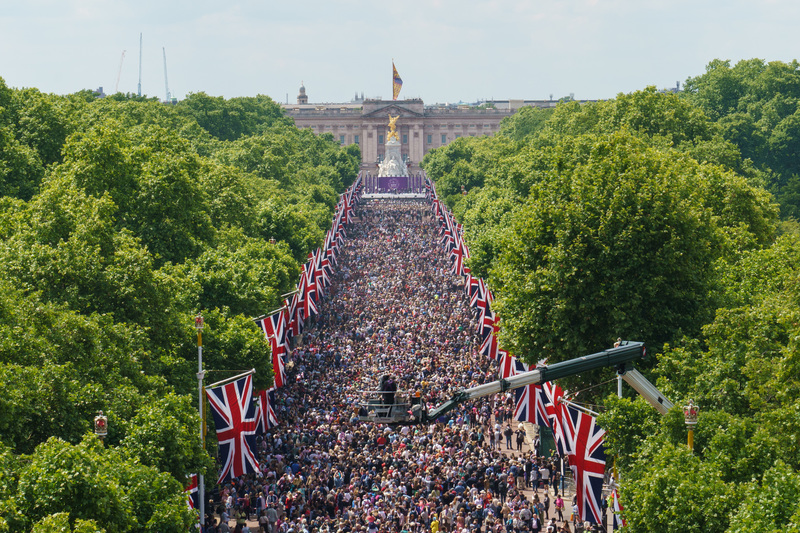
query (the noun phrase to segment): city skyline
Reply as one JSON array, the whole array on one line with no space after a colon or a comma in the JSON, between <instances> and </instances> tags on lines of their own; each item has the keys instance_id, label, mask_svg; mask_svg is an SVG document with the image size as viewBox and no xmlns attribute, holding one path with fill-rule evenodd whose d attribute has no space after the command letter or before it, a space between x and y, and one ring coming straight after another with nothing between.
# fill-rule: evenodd
<instances>
[{"instance_id":1,"label":"city skyline","mask_svg":"<svg viewBox=\"0 0 800 533\"><path fill-rule=\"evenodd\" d=\"M266 94L281 103L295 102L301 81L306 86L310 102L345 102L362 93L368 98L390 99L392 58L404 82L400 98L422 98L426 103L469 102L493 99L556 99L573 94L576 99L602 99L652 86L670 88L704 72L710 60L758 59L791 62L796 41L793 23L800 14L800 5L784 0L762 2L590 0L541 3L503 0L467 4L446 0L372 3L350 0L334 3L313 0L300 4L216 0L125 3L119 0L33 0L4 7L0 20L0 75L10 87L36 87L43 91L64 94L102 86L107 94L114 93L119 75L119 91L137 93L139 62L139 37L142 33L142 94L165 99L163 47L166 53L170 93L178 99L199 91L226 98Z\"/></svg>"}]
</instances>

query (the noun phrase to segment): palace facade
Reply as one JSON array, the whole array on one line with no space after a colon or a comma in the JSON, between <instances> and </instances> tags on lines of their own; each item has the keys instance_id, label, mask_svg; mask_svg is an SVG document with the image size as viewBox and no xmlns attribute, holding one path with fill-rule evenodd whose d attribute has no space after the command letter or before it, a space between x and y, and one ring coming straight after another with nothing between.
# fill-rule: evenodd
<instances>
[{"instance_id":1,"label":"palace facade","mask_svg":"<svg viewBox=\"0 0 800 533\"><path fill-rule=\"evenodd\" d=\"M429 150L446 145L460 137L493 136L499 129L500 121L525 106L555 107L558 102L551 100L508 100L487 102L480 106L464 105L438 105L426 106L421 99L389 101L374 99L355 98L353 102L337 104L309 104L305 88L301 85L296 104L287 104L283 106L287 114L299 128L310 128L317 134L329 133L343 145L356 144L360 146L362 155L362 169L374 171L383 159L389 116L400 116L396 124L403 157L411 171L418 170L420 161Z\"/></svg>"}]
</instances>

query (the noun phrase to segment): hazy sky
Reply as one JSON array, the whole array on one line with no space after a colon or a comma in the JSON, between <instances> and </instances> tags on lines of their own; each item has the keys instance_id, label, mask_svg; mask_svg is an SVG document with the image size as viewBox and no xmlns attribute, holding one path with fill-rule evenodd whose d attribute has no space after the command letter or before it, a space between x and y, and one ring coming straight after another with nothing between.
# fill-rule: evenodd
<instances>
[{"instance_id":1,"label":"hazy sky","mask_svg":"<svg viewBox=\"0 0 800 533\"><path fill-rule=\"evenodd\" d=\"M37 87L43 91L63 94L102 86L110 94L117 85L121 92L137 92L139 61L139 33L143 33L142 62L142 94L165 98L163 47L166 51L170 90L178 99L193 91L228 97L266 94L280 102L294 102L302 79L311 102L343 102L362 92L368 97L391 98L391 58L404 81L401 98L421 97L426 103L516 98L541 99L572 94L579 99L608 98L652 85L662 88L703 73L706 65L715 58L732 60L755 58L788 62L798 57L800 4L797 0L528 0L479 2L460 0L393 1L311 0L274 2L269 0L0 0L0 75L11 87Z\"/></svg>"}]
</instances>

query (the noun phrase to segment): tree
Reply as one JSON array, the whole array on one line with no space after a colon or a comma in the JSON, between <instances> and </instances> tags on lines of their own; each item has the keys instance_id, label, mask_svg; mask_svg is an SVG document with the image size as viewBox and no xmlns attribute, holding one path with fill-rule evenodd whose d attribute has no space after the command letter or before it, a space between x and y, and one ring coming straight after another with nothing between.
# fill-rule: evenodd
<instances>
[{"instance_id":1,"label":"tree","mask_svg":"<svg viewBox=\"0 0 800 533\"><path fill-rule=\"evenodd\" d=\"M222 140L234 140L244 136L251 136L275 124L289 124L290 120L283 116L281 107L268 97L263 95L259 95L255 97L242 97L226 100L221 97L212 97L203 92L190 94L178 104L178 109L195 119L197 123L215 137Z\"/></svg>"},{"instance_id":2,"label":"tree","mask_svg":"<svg viewBox=\"0 0 800 533\"><path fill-rule=\"evenodd\" d=\"M639 446L645 439L659 431L659 413L640 396L633 399L627 398L619 398L615 395L606 397L604 401L605 410L597 419L597 424L606 430L604 445L607 455L616 458L615 467L621 471L626 471L631 463L636 459Z\"/></svg>"},{"instance_id":3,"label":"tree","mask_svg":"<svg viewBox=\"0 0 800 533\"><path fill-rule=\"evenodd\" d=\"M726 531L731 515L740 503L742 493L733 486L723 482L717 469L702 462L685 447L668 444L656 447L655 453L643 453L635 464L625 475L619 497L623 503L629 531L633 533L655 531L667 533L700 532L722 533Z\"/></svg>"},{"instance_id":4,"label":"tree","mask_svg":"<svg viewBox=\"0 0 800 533\"><path fill-rule=\"evenodd\" d=\"M200 420L196 405L190 396L177 396L172 392L160 398L152 398L144 403L128 425L128 432L120 444L143 464L170 474L179 482L183 482L189 474L210 471L213 465L211 460L201 446L199 435Z\"/></svg>"},{"instance_id":5,"label":"tree","mask_svg":"<svg viewBox=\"0 0 800 533\"><path fill-rule=\"evenodd\" d=\"M104 533L105 529L99 527L94 520L88 520L76 519L74 528L70 525L69 513L62 512L50 515L44 518L33 526L32 533Z\"/></svg>"},{"instance_id":6,"label":"tree","mask_svg":"<svg viewBox=\"0 0 800 533\"><path fill-rule=\"evenodd\" d=\"M20 472L17 497L19 512L12 526L18 529L25 529L51 515L58 513L68 513L70 522L91 521L110 531L168 531L172 532L185 531L191 526L193 515L187 508L182 486L169 475L127 459L115 449L105 449L94 435L87 435L79 445L71 445L57 439L51 439L37 448Z\"/></svg>"},{"instance_id":7,"label":"tree","mask_svg":"<svg viewBox=\"0 0 800 533\"><path fill-rule=\"evenodd\" d=\"M131 531L136 523L131 506L118 482L120 472L115 471L118 464L109 452L102 450L97 438L91 435L76 447L54 438L40 445L20 473L18 491L20 512L27 527L54 513L68 512L71 519L95 520L101 525L116 531Z\"/></svg>"},{"instance_id":8,"label":"tree","mask_svg":"<svg viewBox=\"0 0 800 533\"><path fill-rule=\"evenodd\" d=\"M800 63L796 60L786 63L776 61L767 63L760 59L741 60L732 68L729 61L716 60L710 63L705 74L687 80L682 97L704 110L707 115L718 122L724 138L738 145L743 157L751 159L755 168L764 172L770 180L768 187L781 199L782 215L788 217L795 213L798 205L789 188L784 195L784 189L794 175L798 174L797 156L798 150L798 126L797 111L800 100Z\"/></svg>"},{"instance_id":9,"label":"tree","mask_svg":"<svg viewBox=\"0 0 800 533\"><path fill-rule=\"evenodd\" d=\"M524 141L543 130L548 119L552 116L554 109L552 108L543 109L537 107L528 106L520 108L515 114L502 119L498 135L506 136L518 142Z\"/></svg>"},{"instance_id":10,"label":"tree","mask_svg":"<svg viewBox=\"0 0 800 533\"><path fill-rule=\"evenodd\" d=\"M800 474L779 460L765 475L762 483L752 483L743 491L747 496L732 517L728 533L742 533L750 531L800 531L800 496L798 489L800 485Z\"/></svg>"},{"instance_id":11,"label":"tree","mask_svg":"<svg viewBox=\"0 0 800 533\"><path fill-rule=\"evenodd\" d=\"M13 120L16 124L17 136L20 142L34 149L45 167L61 160L61 149L72 128L63 98L52 95L44 94L33 88L14 91L12 105Z\"/></svg>"},{"instance_id":12,"label":"tree","mask_svg":"<svg viewBox=\"0 0 800 533\"><path fill-rule=\"evenodd\" d=\"M557 361L608 347L619 336L628 339L647 339L649 346L659 346L681 331L694 331L711 316L715 261L725 255L727 239L716 217L709 204L718 202L714 193L703 198L709 174L724 184L733 178L713 167L707 168L648 147L625 132L606 137L585 136L562 141L542 163L526 203L516 211L498 244L503 251L491 269L490 283L496 290L498 308L503 320L501 339L512 352L532 360L547 356ZM760 225L764 198L756 195L745 214ZM727 223L737 225L735 217Z\"/></svg>"},{"instance_id":13,"label":"tree","mask_svg":"<svg viewBox=\"0 0 800 533\"><path fill-rule=\"evenodd\" d=\"M37 153L32 149L16 140L10 127L4 127L0 120L0 196L9 196L26 200L30 199L38 188L44 174L42 163Z\"/></svg>"},{"instance_id":14,"label":"tree","mask_svg":"<svg viewBox=\"0 0 800 533\"><path fill-rule=\"evenodd\" d=\"M232 315L240 314L251 317L258 316L268 309L273 309L282 306L280 295L291 292L299 277L300 271L286 244L274 245L262 239L248 238L237 232L231 231L224 236L223 241L218 248L208 250L196 260L191 276L201 285L200 306L204 308L216 306L229 309Z\"/></svg>"}]
</instances>

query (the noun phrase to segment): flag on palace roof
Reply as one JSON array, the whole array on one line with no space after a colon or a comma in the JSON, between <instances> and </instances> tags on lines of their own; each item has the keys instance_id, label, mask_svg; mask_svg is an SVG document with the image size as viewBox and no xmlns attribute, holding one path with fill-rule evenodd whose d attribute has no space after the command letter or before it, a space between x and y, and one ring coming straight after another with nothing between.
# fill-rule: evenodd
<instances>
[{"instance_id":1,"label":"flag on palace roof","mask_svg":"<svg viewBox=\"0 0 800 533\"><path fill-rule=\"evenodd\" d=\"M402 79L401 79L393 62L392 61L393 69L393 100L397 100L403 83Z\"/></svg>"}]
</instances>

